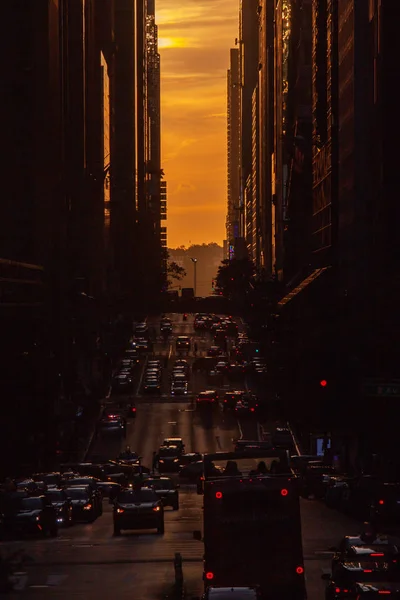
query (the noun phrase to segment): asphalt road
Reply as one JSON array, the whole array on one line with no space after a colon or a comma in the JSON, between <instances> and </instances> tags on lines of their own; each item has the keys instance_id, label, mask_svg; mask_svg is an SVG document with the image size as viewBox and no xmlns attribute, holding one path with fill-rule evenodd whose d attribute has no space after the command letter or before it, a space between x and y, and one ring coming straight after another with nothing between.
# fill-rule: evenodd
<instances>
[{"instance_id":1,"label":"asphalt road","mask_svg":"<svg viewBox=\"0 0 400 600\"><path fill-rule=\"evenodd\" d=\"M180 510L175 512L167 508L165 514L165 534L160 536L152 532L138 532L124 531L121 537L113 537L111 506L104 499L104 514L92 524L78 525L61 531L59 537L55 539L17 541L6 543L14 549L22 546L34 562L25 566L18 578L19 591L7 596L13 599L21 595L65 599L80 598L88 600L102 598L141 600L160 600L168 597L174 577L173 561L175 552L181 552L184 561L183 568L187 598L198 597L202 592L202 543L193 540L192 531L201 528L202 510L202 497L198 496L195 487L180 485ZM154 345L154 356L169 360L164 375L163 393L158 397L143 396L141 386L141 370L137 375L135 382L137 417L129 422L126 440L96 440L91 447L88 461L98 456L113 458L128 444L143 457L143 464L151 466L152 452L157 450L164 438L178 436L184 439L187 451L209 452L233 450L233 440L242 437L252 439L259 434L257 421L237 421L234 417L218 412L211 416L201 416L194 409L195 393L210 388L204 373L192 375L188 398L173 399L168 395L168 373L177 355L173 339L166 344L160 340ZM325 583L321 579L322 572L329 570L330 558L329 547L336 544L343 535L359 531L356 522L316 501L302 501L303 538L308 594L308 600L323 599ZM211 340L206 334L195 335L193 331L193 317L184 323L180 314L170 315L174 323L173 337L182 334L189 334L198 344L198 355L205 355ZM117 399L111 395L110 403Z\"/></svg>"}]
</instances>

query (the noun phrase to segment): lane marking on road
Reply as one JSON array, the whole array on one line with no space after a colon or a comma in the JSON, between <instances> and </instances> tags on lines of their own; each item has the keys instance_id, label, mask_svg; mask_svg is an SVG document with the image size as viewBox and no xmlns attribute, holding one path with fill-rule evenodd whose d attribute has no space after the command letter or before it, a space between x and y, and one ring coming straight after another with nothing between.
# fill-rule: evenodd
<instances>
[{"instance_id":1,"label":"lane marking on road","mask_svg":"<svg viewBox=\"0 0 400 600\"><path fill-rule=\"evenodd\" d=\"M144 364L142 370L139 380L138 385L136 391L136 396L138 396L141 388L146 367L148 360L148 356L146 356Z\"/></svg>"},{"instance_id":2,"label":"lane marking on road","mask_svg":"<svg viewBox=\"0 0 400 600\"><path fill-rule=\"evenodd\" d=\"M176 425L178 423L176 422L168 422L168 424L172 425Z\"/></svg>"},{"instance_id":3,"label":"lane marking on road","mask_svg":"<svg viewBox=\"0 0 400 600\"><path fill-rule=\"evenodd\" d=\"M240 440L243 439L243 433L241 425L239 420L237 420L237 423L239 431L240 436L239 438Z\"/></svg>"},{"instance_id":4,"label":"lane marking on road","mask_svg":"<svg viewBox=\"0 0 400 600\"><path fill-rule=\"evenodd\" d=\"M171 342L169 346L168 356L168 360L170 359L172 354L173 348L173 346Z\"/></svg>"}]
</instances>

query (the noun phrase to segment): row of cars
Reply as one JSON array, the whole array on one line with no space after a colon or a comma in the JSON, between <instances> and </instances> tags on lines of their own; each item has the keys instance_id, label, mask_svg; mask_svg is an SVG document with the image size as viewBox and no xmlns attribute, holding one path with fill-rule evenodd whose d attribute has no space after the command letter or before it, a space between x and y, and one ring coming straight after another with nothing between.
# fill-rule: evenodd
<instances>
[{"instance_id":1,"label":"row of cars","mask_svg":"<svg viewBox=\"0 0 400 600\"><path fill-rule=\"evenodd\" d=\"M323 574L322 578L327 581L325 600L341 600L346 598L350 600L376 599L384 597L395 598L400 598L400 539L394 536L382 535L367 525L360 534L345 536L337 546L330 549L334 552L332 560L331 573Z\"/></svg>"}]
</instances>

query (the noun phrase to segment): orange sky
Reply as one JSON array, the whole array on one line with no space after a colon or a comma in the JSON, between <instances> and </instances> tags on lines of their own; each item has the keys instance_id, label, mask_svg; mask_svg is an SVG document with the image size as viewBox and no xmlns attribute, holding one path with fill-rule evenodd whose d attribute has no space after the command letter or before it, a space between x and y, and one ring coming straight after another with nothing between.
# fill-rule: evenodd
<instances>
[{"instance_id":1,"label":"orange sky","mask_svg":"<svg viewBox=\"0 0 400 600\"><path fill-rule=\"evenodd\" d=\"M168 187L167 206L168 247L201 243L218 242L221 246L225 235L227 175L226 159L226 73L229 66L229 51L238 35L238 0L156 0L156 20L159 27L159 46L161 57L162 149L162 162Z\"/></svg>"}]
</instances>

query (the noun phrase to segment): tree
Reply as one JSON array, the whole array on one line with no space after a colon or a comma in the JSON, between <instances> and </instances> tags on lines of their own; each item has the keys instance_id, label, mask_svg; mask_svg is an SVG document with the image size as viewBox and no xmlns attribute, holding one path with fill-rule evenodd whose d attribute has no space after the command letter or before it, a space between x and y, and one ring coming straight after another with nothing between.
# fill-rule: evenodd
<instances>
[{"instance_id":1,"label":"tree","mask_svg":"<svg viewBox=\"0 0 400 600\"><path fill-rule=\"evenodd\" d=\"M218 270L216 281L216 289L217 293L222 295L227 298L243 299L253 287L252 281L255 274L255 268L253 262L247 258L242 259L224 260Z\"/></svg>"},{"instance_id":2,"label":"tree","mask_svg":"<svg viewBox=\"0 0 400 600\"><path fill-rule=\"evenodd\" d=\"M186 270L175 262L170 260L167 265L167 289L171 287L174 281L180 281L185 278L186 274Z\"/></svg>"}]
</instances>

